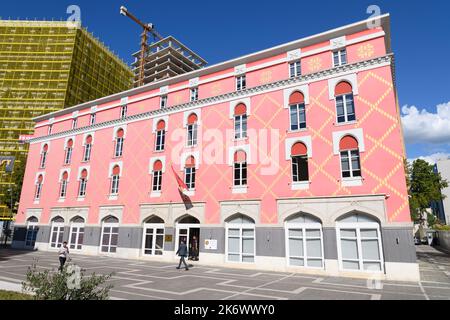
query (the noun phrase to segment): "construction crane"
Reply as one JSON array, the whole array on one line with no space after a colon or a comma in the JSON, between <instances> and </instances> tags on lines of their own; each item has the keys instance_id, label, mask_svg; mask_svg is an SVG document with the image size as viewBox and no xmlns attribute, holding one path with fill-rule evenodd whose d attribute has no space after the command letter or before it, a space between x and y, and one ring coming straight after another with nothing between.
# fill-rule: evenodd
<instances>
[{"instance_id":1,"label":"construction crane","mask_svg":"<svg viewBox=\"0 0 450 320\"><path fill-rule=\"evenodd\" d=\"M154 29L154 25L151 23L146 24L139 20L138 18L128 11L126 7L122 6L120 8L120 14L127 17L131 19L143 28L143 32L141 35L140 63L139 67L139 71L138 86L144 85L144 69L146 57L146 54L148 50L148 33L152 34L155 40L161 40L164 38Z\"/></svg>"}]
</instances>

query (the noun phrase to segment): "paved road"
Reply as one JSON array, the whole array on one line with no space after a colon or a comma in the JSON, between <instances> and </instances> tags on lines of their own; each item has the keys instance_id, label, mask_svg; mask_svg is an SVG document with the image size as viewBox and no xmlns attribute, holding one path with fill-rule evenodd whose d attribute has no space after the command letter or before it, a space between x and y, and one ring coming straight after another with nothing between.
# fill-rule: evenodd
<instances>
[{"instance_id":1,"label":"paved road","mask_svg":"<svg viewBox=\"0 0 450 320\"><path fill-rule=\"evenodd\" d=\"M416 300L441 299L450 300L450 256L426 245L417 247L422 279L421 283L383 282L383 289L369 289L365 280L329 277L321 277L297 274L266 272L225 268L195 266L188 271L176 270L174 264L126 260L113 258L72 255L73 261L89 272L104 273L116 273L111 281L114 285L111 294L112 299L157 299L216 300L301 299L313 299L336 300L340 299L365 300L393 299L398 300L412 299ZM58 265L56 254L43 252L25 252L0 249L0 283L19 286L24 279L27 267L31 265L34 259L38 259L38 267L56 269Z\"/></svg>"}]
</instances>

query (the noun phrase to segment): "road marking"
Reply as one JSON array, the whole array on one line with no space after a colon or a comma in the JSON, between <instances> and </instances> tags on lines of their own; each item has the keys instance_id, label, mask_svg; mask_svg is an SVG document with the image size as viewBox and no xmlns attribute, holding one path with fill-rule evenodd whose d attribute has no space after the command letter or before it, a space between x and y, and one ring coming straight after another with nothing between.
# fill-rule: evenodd
<instances>
[{"instance_id":1,"label":"road marking","mask_svg":"<svg viewBox=\"0 0 450 320\"><path fill-rule=\"evenodd\" d=\"M423 294L426 299L426 300L430 300L430 299L426 292L425 291L424 287L422 286L421 282L419 282L419 286Z\"/></svg>"}]
</instances>

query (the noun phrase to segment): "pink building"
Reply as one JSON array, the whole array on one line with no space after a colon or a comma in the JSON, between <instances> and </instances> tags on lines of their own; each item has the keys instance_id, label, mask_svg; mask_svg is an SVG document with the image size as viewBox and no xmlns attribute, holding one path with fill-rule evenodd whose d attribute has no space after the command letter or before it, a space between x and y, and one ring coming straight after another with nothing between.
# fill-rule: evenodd
<instances>
[{"instance_id":1,"label":"pink building","mask_svg":"<svg viewBox=\"0 0 450 320\"><path fill-rule=\"evenodd\" d=\"M124 258L174 261L177 248L181 240L199 249L198 263L269 270L416 281L419 277L413 240L403 162L405 156L394 78L394 67L390 41L389 15L383 15L378 26L363 21L275 47L36 118L35 134L31 142L14 238L14 247L53 251L67 240L72 251L93 255L110 255ZM188 190L183 199L176 176L183 178Z\"/></svg>"}]
</instances>

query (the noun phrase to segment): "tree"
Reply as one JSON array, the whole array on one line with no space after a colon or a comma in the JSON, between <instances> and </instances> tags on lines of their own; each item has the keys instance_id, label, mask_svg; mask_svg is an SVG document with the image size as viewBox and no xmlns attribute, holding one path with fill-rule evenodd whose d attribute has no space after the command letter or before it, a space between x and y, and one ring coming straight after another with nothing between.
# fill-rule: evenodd
<instances>
[{"instance_id":1,"label":"tree","mask_svg":"<svg viewBox=\"0 0 450 320\"><path fill-rule=\"evenodd\" d=\"M23 182L26 164L26 160L25 156L15 160L14 168L12 173L12 180L13 184L6 191L1 202L8 207L13 215L15 212L13 211L17 210L16 204L19 203L20 199Z\"/></svg>"},{"instance_id":2,"label":"tree","mask_svg":"<svg viewBox=\"0 0 450 320\"><path fill-rule=\"evenodd\" d=\"M425 214L431 203L435 201L442 201L445 197L441 192L442 189L448 187L448 182L441 177L440 173L434 173L434 166L424 160L418 159L413 162L412 165L408 165L408 169L407 180L409 183L410 208L412 220L421 224L425 221Z\"/></svg>"},{"instance_id":3,"label":"tree","mask_svg":"<svg viewBox=\"0 0 450 320\"><path fill-rule=\"evenodd\" d=\"M65 266L62 271L50 270L39 271L36 266L37 262L36 260L30 268L29 266L26 276L26 281L22 283L23 292L32 293L35 300L107 300L109 297L109 291L113 286L104 284L111 279L113 274L105 275L97 275L94 273L89 276L85 276L85 271L77 266L70 263Z\"/></svg>"}]
</instances>

